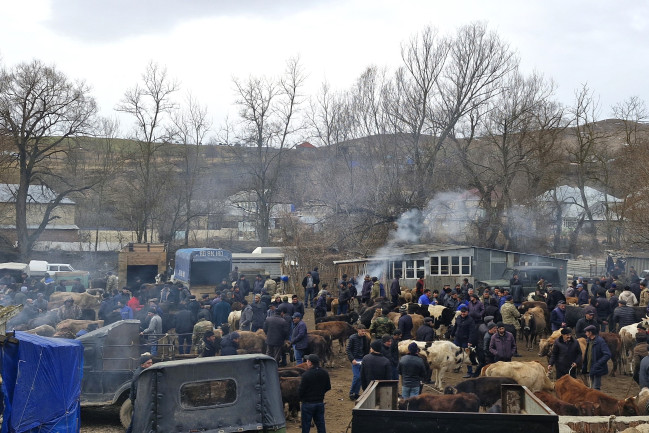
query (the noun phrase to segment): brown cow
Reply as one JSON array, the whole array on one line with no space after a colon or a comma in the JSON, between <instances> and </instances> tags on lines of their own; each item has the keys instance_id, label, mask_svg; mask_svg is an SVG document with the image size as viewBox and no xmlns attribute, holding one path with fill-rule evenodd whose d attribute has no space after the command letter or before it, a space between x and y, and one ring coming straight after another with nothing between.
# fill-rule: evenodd
<instances>
[{"instance_id":1,"label":"brown cow","mask_svg":"<svg viewBox=\"0 0 649 433\"><path fill-rule=\"evenodd\" d=\"M280 377L280 386L283 405L288 403L288 414L287 419L292 418L296 418L300 407L299 388L301 381L301 377Z\"/></svg>"},{"instance_id":2,"label":"brown cow","mask_svg":"<svg viewBox=\"0 0 649 433\"><path fill-rule=\"evenodd\" d=\"M521 328L522 334L526 341L527 350L531 351L537 338L539 338L545 332L546 326L544 314L542 309L538 307L533 307L523 314L520 320L521 322Z\"/></svg>"},{"instance_id":3,"label":"brown cow","mask_svg":"<svg viewBox=\"0 0 649 433\"><path fill-rule=\"evenodd\" d=\"M303 368L297 367L280 367L282 368L278 368L278 373L279 377L301 377L304 372L307 371Z\"/></svg>"},{"instance_id":4,"label":"brown cow","mask_svg":"<svg viewBox=\"0 0 649 433\"><path fill-rule=\"evenodd\" d=\"M547 356L549 362L553 346L555 340L561 336L561 329L555 331L546 339L540 339L539 344L539 350L538 357Z\"/></svg>"},{"instance_id":5,"label":"brown cow","mask_svg":"<svg viewBox=\"0 0 649 433\"><path fill-rule=\"evenodd\" d=\"M478 412L480 405L479 399L475 394L467 393L460 393L456 394L443 395L421 394L404 400L400 398L398 405L398 410L421 411L457 412Z\"/></svg>"},{"instance_id":6,"label":"brown cow","mask_svg":"<svg viewBox=\"0 0 649 433\"><path fill-rule=\"evenodd\" d=\"M569 375L565 375L555 382L555 390L559 398L569 403L576 404L583 401L587 401L599 406L600 415L607 416L613 415L620 416L636 416L640 414L633 397L630 397L623 400L618 400L598 390L592 389L588 387L581 381L573 378Z\"/></svg>"},{"instance_id":7,"label":"brown cow","mask_svg":"<svg viewBox=\"0 0 649 433\"><path fill-rule=\"evenodd\" d=\"M330 350L329 345L324 338L318 335L308 334L307 336L308 346L304 353L307 354L313 354L317 355L320 359L323 366L327 366L328 362L330 361L329 366L333 366L333 356Z\"/></svg>"},{"instance_id":8,"label":"brown cow","mask_svg":"<svg viewBox=\"0 0 649 433\"><path fill-rule=\"evenodd\" d=\"M561 400L547 392L542 391L538 391L533 394L558 415L569 416L592 416L599 415L599 406L590 402L581 402L576 405Z\"/></svg>"},{"instance_id":9,"label":"brown cow","mask_svg":"<svg viewBox=\"0 0 649 433\"><path fill-rule=\"evenodd\" d=\"M328 343L329 349L330 352L333 353L333 339L331 335L328 331L322 330L308 330L307 333L309 334L318 335L324 338L327 343Z\"/></svg>"},{"instance_id":10,"label":"brown cow","mask_svg":"<svg viewBox=\"0 0 649 433\"><path fill-rule=\"evenodd\" d=\"M352 335L357 333L356 329L352 327L349 323L340 321L332 321L328 322L321 322L316 325L316 330L324 331L328 332L332 340L337 339L339 342L339 353L342 353L344 348L346 344L347 339Z\"/></svg>"},{"instance_id":11,"label":"brown cow","mask_svg":"<svg viewBox=\"0 0 649 433\"><path fill-rule=\"evenodd\" d=\"M241 354L258 353L266 353L266 337L264 332L261 329L255 332L247 331L237 331L240 336L239 343L239 347L237 353Z\"/></svg>"},{"instance_id":12,"label":"brown cow","mask_svg":"<svg viewBox=\"0 0 649 433\"><path fill-rule=\"evenodd\" d=\"M98 328L102 327L104 322L103 320L94 321L88 320L81 320L67 319L57 323L56 328L57 334L61 335L64 333L68 333L70 332L75 335L82 329L86 329L89 324L97 324Z\"/></svg>"}]
</instances>

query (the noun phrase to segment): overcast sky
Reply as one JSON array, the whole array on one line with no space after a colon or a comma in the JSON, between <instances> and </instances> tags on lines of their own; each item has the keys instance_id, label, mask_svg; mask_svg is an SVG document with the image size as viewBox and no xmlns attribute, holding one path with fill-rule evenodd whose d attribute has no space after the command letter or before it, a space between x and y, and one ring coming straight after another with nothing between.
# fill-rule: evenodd
<instances>
[{"instance_id":1,"label":"overcast sky","mask_svg":"<svg viewBox=\"0 0 649 433\"><path fill-rule=\"evenodd\" d=\"M636 95L649 102L649 87L646 82L649 68L649 2L633 0L608 1L594 0L493 1L373 0L309 0L238 0L234 1L202 0L173 1L169 0L29 0L4 3L0 21L0 58L6 66L36 58L56 66L70 77L84 79L92 88L103 115L114 116L114 108L128 87L133 87L151 60L167 67L169 74L179 80L184 91L190 91L209 109L215 125L222 124L226 116L236 117L232 76L279 75L288 58L299 55L308 75L308 93L314 92L325 79L338 89L348 88L368 65L393 67L399 66L400 44L427 25L437 26L442 32L451 32L460 26L477 20L484 21L517 51L525 71L536 70L555 80L558 86L557 98L565 104L571 104L576 88L585 82L600 96L603 117L609 117L612 104Z\"/></svg>"}]
</instances>

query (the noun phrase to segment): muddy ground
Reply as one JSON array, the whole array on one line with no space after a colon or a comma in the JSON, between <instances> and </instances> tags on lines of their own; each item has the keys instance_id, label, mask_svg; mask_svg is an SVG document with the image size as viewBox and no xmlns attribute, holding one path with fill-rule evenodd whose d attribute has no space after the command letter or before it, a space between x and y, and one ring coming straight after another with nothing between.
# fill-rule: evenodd
<instances>
[{"instance_id":1,"label":"muddy ground","mask_svg":"<svg viewBox=\"0 0 649 433\"><path fill-rule=\"evenodd\" d=\"M355 403L348 398L352 374L350 365L344 353L338 353L338 342L334 342L335 366L327 369L330 375L332 388L326 395L326 423L327 431L331 433L341 433L351 430L352 409ZM80 433L115 433L124 431L119 422L119 417L117 409L83 409L81 416L82 425ZM639 388L630 376L619 375L615 377L607 376L602 379L602 391L619 399L638 394ZM520 350L522 357L516 360L525 361L537 360L547 366L547 359L537 357L538 350L537 346L534 351ZM459 373L448 372L444 381L445 385L454 384L460 381L467 370L464 366ZM297 433L301 431L300 424L299 420L287 420L287 433ZM314 329L313 310L308 308L305 319L308 329ZM424 392L436 393L431 387L425 385ZM609 361L609 370L613 364ZM317 431L313 427L312 431Z\"/></svg>"}]
</instances>

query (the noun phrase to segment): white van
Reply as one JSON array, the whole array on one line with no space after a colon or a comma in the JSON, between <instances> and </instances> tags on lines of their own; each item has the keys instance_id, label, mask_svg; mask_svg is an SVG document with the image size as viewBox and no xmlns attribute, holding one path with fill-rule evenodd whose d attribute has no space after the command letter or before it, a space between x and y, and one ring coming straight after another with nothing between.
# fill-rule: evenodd
<instances>
[{"instance_id":1,"label":"white van","mask_svg":"<svg viewBox=\"0 0 649 433\"><path fill-rule=\"evenodd\" d=\"M31 260L29 263L30 275L35 276L44 276L46 272L52 276L59 272L71 272L75 270L71 265L67 264L63 264L49 263L45 261L35 260Z\"/></svg>"}]
</instances>

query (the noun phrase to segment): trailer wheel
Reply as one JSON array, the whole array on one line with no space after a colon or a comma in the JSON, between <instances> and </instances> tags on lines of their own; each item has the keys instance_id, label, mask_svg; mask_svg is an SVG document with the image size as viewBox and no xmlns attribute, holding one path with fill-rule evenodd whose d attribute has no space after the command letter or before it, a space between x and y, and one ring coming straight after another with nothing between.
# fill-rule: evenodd
<instances>
[{"instance_id":1,"label":"trailer wheel","mask_svg":"<svg viewBox=\"0 0 649 433\"><path fill-rule=\"evenodd\" d=\"M133 412L133 407L130 398L127 398L122 404L120 410L120 419L121 423L124 428L128 428L131 423Z\"/></svg>"}]
</instances>

